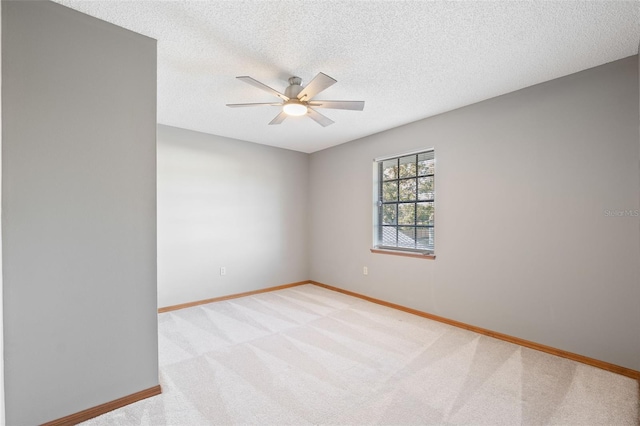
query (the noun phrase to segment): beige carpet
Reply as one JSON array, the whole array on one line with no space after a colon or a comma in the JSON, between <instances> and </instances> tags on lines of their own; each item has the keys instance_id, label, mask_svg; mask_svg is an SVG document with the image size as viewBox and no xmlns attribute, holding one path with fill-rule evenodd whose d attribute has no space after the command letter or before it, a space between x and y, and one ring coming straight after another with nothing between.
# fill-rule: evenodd
<instances>
[{"instance_id":1,"label":"beige carpet","mask_svg":"<svg viewBox=\"0 0 640 426\"><path fill-rule=\"evenodd\" d=\"M295 425L318 424L410 424L535 425L552 424L575 425L637 425L639 416L639 392L636 380L374 304L312 285L299 287L159 314L160 372L163 394L114 411L84 423L90 425L203 425L224 424Z\"/></svg>"}]
</instances>

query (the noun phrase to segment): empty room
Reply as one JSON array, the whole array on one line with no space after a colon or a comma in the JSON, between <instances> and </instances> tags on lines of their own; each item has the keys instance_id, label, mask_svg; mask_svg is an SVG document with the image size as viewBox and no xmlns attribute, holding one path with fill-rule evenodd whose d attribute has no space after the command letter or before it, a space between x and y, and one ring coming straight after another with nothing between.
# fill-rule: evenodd
<instances>
[{"instance_id":1,"label":"empty room","mask_svg":"<svg viewBox=\"0 0 640 426\"><path fill-rule=\"evenodd\" d=\"M12 425L394 425L417 424L496 425L640 425L640 1L220 1L2 0L0 4L1 252L0 424Z\"/></svg>"}]
</instances>

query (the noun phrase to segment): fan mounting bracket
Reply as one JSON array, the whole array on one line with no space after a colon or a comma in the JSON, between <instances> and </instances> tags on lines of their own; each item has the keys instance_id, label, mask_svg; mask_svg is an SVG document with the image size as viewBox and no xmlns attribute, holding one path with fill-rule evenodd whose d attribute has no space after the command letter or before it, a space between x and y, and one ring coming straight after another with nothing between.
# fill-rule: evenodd
<instances>
[{"instance_id":1,"label":"fan mounting bracket","mask_svg":"<svg viewBox=\"0 0 640 426\"><path fill-rule=\"evenodd\" d=\"M296 85L300 86L302 84L302 80L301 78L296 76L293 76L289 78L288 81L290 85Z\"/></svg>"}]
</instances>

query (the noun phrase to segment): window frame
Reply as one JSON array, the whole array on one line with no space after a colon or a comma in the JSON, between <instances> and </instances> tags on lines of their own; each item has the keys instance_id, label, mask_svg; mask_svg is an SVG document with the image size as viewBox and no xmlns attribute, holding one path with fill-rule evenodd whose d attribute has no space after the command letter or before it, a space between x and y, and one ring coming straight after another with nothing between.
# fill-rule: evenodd
<instances>
[{"instance_id":1,"label":"window frame","mask_svg":"<svg viewBox=\"0 0 640 426\"><path fill-rule=\"evenodd\" d=\"M436 170L435 149L431 147L383 157L375 158L373 162L374 183L373 188L373 244L372 253L382 253L402 255L413 257L435 258L435 242L436 178ZM406 177L400 177L400 159L409 156L416 156L416 165L418 164L420 154L426 154L432 157L433 165L432 173L420 174L417 166L414 176ZM384 226L390 226L395 228L397 236L403 226L413 228L415 245L413 248L398 245L398 237L396 237L396 246L383 244L382 232ZM400 180L414 178L416 182L415 198L411 200L400 200ZM433 219L429 225L418 225L419 219L417 213L418 203L431 203ZM399 224L398 207L407 204L414 204L413 224ZM419 178L428 177L433 178L432 198L426 199L419 199ZM419 228L431 230L433 243L431 247L423 248L417 248L417 232ZM398 193L395 201L383 201L383 182L397 182ZM395 178L385 180L383 174L383 162L393 160L398 162L397 174ZM383 210L385 205L396 205L395 225L383 225Z\"/></svg>"}]
</instances>

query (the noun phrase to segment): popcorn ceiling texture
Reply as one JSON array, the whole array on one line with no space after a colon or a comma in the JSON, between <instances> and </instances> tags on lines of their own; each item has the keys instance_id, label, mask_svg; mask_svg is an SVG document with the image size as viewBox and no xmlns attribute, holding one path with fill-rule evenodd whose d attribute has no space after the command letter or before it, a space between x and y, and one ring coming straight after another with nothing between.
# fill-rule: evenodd
<instances>
[{"instance_id":1,"label":"popcorn ceiling texture","mask_svg":"<svg viewBox=\"0 0 640 426\"><path fill-rule=\"evenodd\" d=\"M423 2L419 1L183 1L179 2L55 0L64 5L158 40L158 123L309 153L506 93L636 54L640 37L640 1ZM308 118L288 118L281 126L266 125L279 111L277 107L230 109L225 103L269 102L277 99L234 78L246 74L282 92L287 85L287 78L295 74L307 82L320 71L335 78L339 82L319 95L318 99L366 101L364 112L325 110L321 111L337 123L324 129Z\"/></svg>"}]
</instances>

